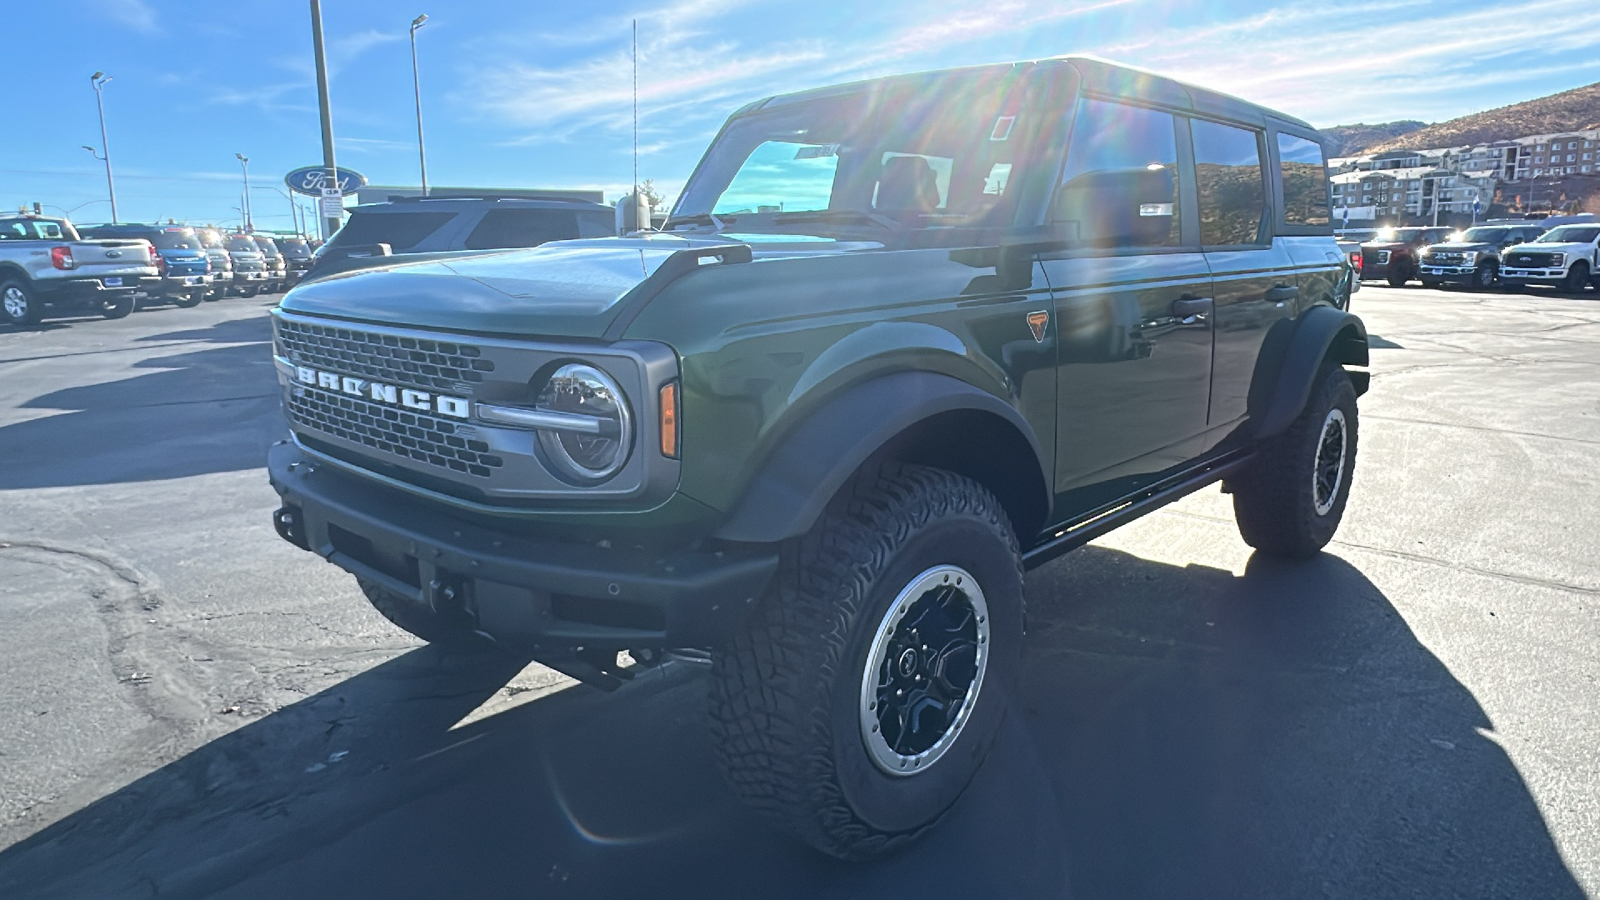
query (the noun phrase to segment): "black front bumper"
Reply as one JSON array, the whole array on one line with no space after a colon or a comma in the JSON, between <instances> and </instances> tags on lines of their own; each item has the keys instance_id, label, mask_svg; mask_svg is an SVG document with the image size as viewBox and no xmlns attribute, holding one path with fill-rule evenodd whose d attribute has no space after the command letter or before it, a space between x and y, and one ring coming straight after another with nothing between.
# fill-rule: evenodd
<instances>
[{"instance_id":1,"label":"black front bumper","mask_svg":"<svg viewBox=\"0 0 1600 900\"><path fill-rule=\"evenodd\" d=\"M292 443L282 443L269 450L269 476L284 505L275 516L275 525L286 540L424 607L462 600L477 629L503 647L536 652L541 649L648 649L713 646L725 639L764 591L778 565L775 548L655 551L527 536L516 530L456 517L439 506L320 463Z\"/></svg>"}]
</instances>

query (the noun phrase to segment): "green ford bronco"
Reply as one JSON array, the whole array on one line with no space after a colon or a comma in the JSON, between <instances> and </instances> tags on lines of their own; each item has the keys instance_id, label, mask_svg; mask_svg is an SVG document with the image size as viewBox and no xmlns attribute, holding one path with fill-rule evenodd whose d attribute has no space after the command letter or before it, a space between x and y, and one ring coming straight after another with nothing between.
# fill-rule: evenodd
<instances>
[{"instance_id":1,"label":"green ford bronco","mask_svg":"<svg viewBox=\"0 0 1600 900\"><path fill-rule=\"evenodd\" d=\"M1212 482L1231 493L1242 538L1261 552L1304 558L1330 541L1347 502L1357 446L1357 397L1368 385L1366 329L1345 309L1353 273L1332 237L1323 145L1307 123L1227 96L1102 61L1064 58L892 77L768 98L735 112L687 182L664 231L374 265L295 288L274 313L274 350L292 437L269 454L279 535L354 574L373 605L401 627L432 643L523 654L604 689L663 659L710 658L710 724L730 788L818 849L843 858L867 857L910 841L949 810L978 770L1018 689L1025 621L1023 572Z\"/></svg>"}]
</instances>

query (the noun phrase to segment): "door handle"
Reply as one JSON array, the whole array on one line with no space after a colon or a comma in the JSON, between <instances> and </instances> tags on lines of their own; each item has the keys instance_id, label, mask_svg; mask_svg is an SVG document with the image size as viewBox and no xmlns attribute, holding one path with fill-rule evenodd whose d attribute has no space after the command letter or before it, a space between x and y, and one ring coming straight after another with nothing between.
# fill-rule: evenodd
<instances>
[{"instance_id":1,"label":"door handle","mask_svg":"<svg viewBox=\"0 0 1600 900\"><path fill-rule=\"evenodd\" d=\"M1298 298L1299 289L1297 286L1281 285L1274 286L1266 291L1265 298L1268 302L1281 303Z\"/></svg>"},{"instance_id":2,"label":"door handle","mask_svg":"<svg viewBox=\"0 0 1600 900\"><path fill-rule=\"evenodd\" d=\"M1213 297L1183 297L1174 301L1172 305L1172 315L1181 320L1185 324L1192 324L1213 311L1214 305Z\"/></svg>"}]
</instances>

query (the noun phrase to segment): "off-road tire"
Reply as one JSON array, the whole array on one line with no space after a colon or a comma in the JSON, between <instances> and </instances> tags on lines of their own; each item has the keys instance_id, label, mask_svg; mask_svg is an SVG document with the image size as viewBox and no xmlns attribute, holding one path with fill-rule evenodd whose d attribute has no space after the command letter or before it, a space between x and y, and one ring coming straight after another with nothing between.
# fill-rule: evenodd
<instances>
[{"instance_id":1,"label":"off-road tire","mask_svg":"<svg viewBox=\"0 0 1600 900\"><path fill-rule=\"evenodd\" d=\"M21 326L37 325L42 316L41 304L28 284L18 278L0 280L0 322Z\"/></svg>"},{"instance_id":2,"label":"off-road tire","mask_svg":"<svg viewBox=\"0 0 1600 900\"><path fill-rule=\"evenodd\" d=\"M1349 376L1336 363L1324 362L1306 405L1285 433L1264 441L1252 466L1230 482L1237 525L1244 541L1261 552L1300 559L1317 554L1334 536L1348 500L1358 444L1357 398ZM1344 449L1338 477L1328 507L1319 512L1315 471L1325 431L1336 409L1342 418Z\"/></svg>"},{"instance_id":3,"label":"off-road tire","mask_svg":"<svg viewBox=\"0 0 1600 900\"><path fill-rule=\"evenodd\" d=\"M358 585L374 608L394 625L428 643L450 652L459 653L484 653L493 652L494 645L486 638L473 632L465 616L458 618L442 615L426 605L395 593L374 582L357 578Z\"/></svg>"},{"instance_id":4,"label":"off-road tire","mask_svg":"<svg viewBox=\"0 0 1600 900\"><path fill-rule=\"evenodd\" d=\"M1498 280L1498 265L1491 261L1480 264L1475 271L1471 285L1475 290L1484 291L1494 290Z\"/></svg>"},{"instance_id":5,"label":"off-road tire","mask_svg":"<svg viewBox=\"0 0 1600 900\"><path fill-rule=\"evenodd\" d=\"M204 291L171 295L171 299L174 304L180 308L193 308L199 306L203 300Z\"/></svg>"},{"instance_id":6,"label":"off-road tire","mask_svg":"<svg viewBox=\"0 0 1600 900\"><path fill-rule=\"evenodd\" d=\"M1021 558L1008 518L996 498L978 483L944 470L892 463L865 469L841 490L809 533L785 546L777 579L731 643L713 654L710 706L714 741L725 779L737 795L822 852L844 859L862 859L893 851L932 827L959 798L980 766L1009 707L1019 674L1024 610ZM968 719L943 733L956 735L944 753L910 776L886 774L867 749L863 685L873 644L907 590L939 566L959 566L977 582L988 609L988 655Z\"/></svg>"},{"instance_id":7,"label":"off-road tire","mask_svg":"<svg viewBox=\"0 0 1600 900\"><path fill-rule=\"evenodd\" d=\"M1572 263L1562 285L1562 291L1569 293L1583 293L1589 286L1590 276L1589 265L1585 262L1580 260Z\"/></svg>"},{"instance_id":8,"label":"off-road tire","mask_svg":"<svg viewBox=\"0 0 1600 900\"><path fill-rule=\"evenodd\" d=\"M104 318L113 320L127 317L134 311L136 304L136 296L129 292L114 299L104 301L101 313Z\"/></svg>"}]
</instances>

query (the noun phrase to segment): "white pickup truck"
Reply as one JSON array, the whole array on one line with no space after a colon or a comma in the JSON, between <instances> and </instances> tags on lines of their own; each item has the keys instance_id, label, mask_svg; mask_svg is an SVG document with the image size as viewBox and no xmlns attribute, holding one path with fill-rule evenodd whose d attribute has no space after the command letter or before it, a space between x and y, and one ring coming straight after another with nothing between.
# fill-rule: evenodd
<instances>
[{"instance_id":1,"label":"white pickup truck","mask_svg":"<svg viewBox=\"0 0 1600 900\"><path fill-rule=\"evenodd\" d=\"M134 310L136 292L160 281L152 243L137 239L82 240L69 220L25 213L0 215L0 324L34 325L48 313L94 312L109 318L122 318Z\"/></svg>"},{"instance_id":2,"label":"white pickup truck","mask_svg":"<svg viewBox=\"0 0 1600 900\"><path fill-rule=\"evenodd\" d=\"M1581 293L1592 285L1600 289L1600 223L1561 225L1551 229L1533 241L1512 246L1503 251L1500 272L1501 282L1509 286L1536 284L1554 285L1569 293Z\"/></svg>"}]
</instances>

